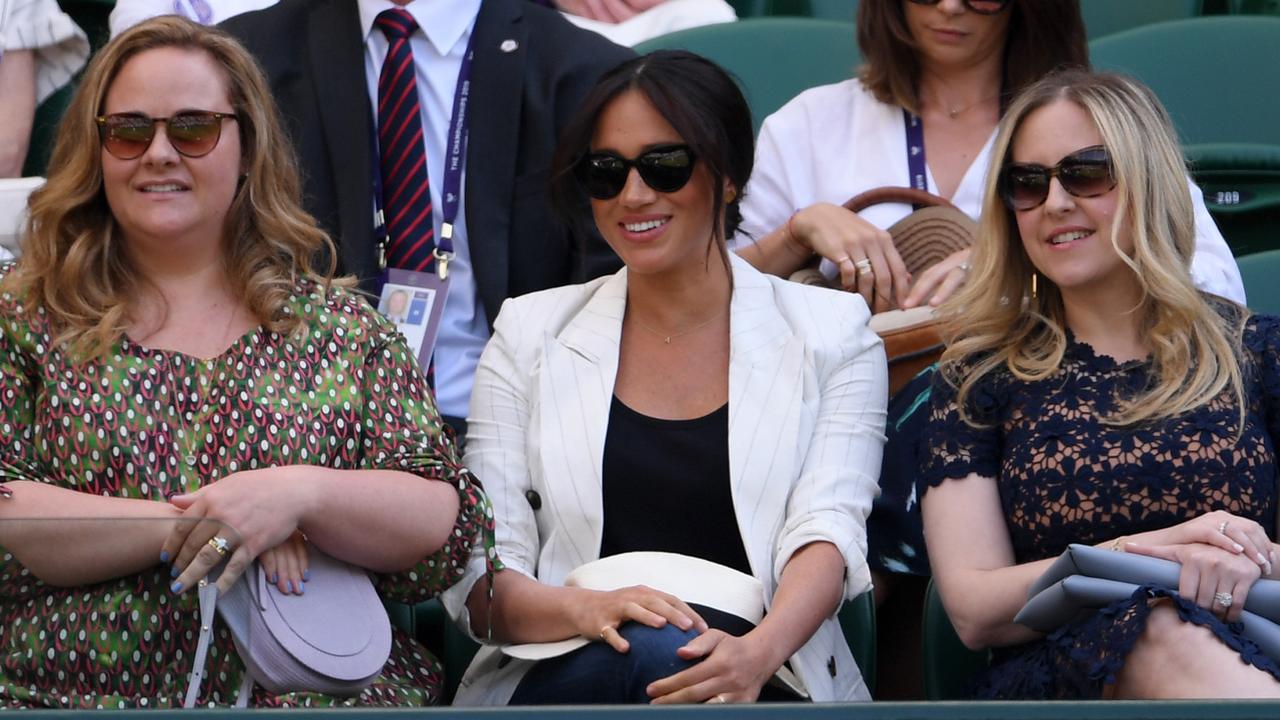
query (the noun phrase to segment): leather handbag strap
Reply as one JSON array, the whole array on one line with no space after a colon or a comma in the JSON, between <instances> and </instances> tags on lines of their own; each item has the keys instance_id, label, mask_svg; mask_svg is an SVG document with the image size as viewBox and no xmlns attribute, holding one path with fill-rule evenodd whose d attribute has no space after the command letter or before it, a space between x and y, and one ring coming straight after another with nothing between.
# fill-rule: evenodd
<instances>
[{"instance_id":1,"label":"leather handbag strap","mask_svg":"<svg viewBox=\"0 0 1280 720\"><path fill-rule=\"evenodd\" d=\"M855 213L877 204L886 203L904 203L916 206L929 207L936 206L953 208L958 210L955 205L945 198L926 191L908 187L884 186L865 191L855 196L844 203L843 207Z\"/></svg>"},{"instance_id":2,"label":"leather handbag strap","mask_svg":"<svg viewBox=\"0 0 1280 720\"><path fill-rule=\"evenodd\" d=\"M198 595L200 619L200 627L189 684L184 700L183 707L187 709L193 708L198 698L205 672L208 652L213 633L219 592L216 584L211 577L200 581L198 587ZM246 665L242 682L238 692L235 707L246 708L255 682Z\"/></svg>"}]
</instances>

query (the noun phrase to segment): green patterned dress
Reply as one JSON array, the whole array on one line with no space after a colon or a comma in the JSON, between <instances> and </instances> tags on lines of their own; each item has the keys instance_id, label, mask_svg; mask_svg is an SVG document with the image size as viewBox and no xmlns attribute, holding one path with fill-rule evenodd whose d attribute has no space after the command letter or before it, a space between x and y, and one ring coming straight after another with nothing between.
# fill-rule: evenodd
<instances>
[{"instance_id":1,"label":"green patterned dress","mask_svg":"<svg viewBox=\"0 0 1280 720\"><path fill-rule=\"evenodd\" d=\"M484 542L492 558L491 508L473 476L461 468L412 353L399 333L357 295L308 285L297 288L287 310L306 319L306 334L287 338L260 328L242 337L217 359L200 360L174 352L150 350L124 338L102 359L76 365L54 344L45 312L0 294L0 480L35 480L87 493L160 502L240 470L295 464L345 469L397 469L456 486L461 508L448 544L407 571L374 578L382 597L412 603L433 597L460 578L474 542ZM57 588L37 580L10 555L0 549L0 707L181 707L199 624L195 593L173 596L168 566L78 589ZM439 700L443 678L439 662L420 644L395 630L391 656L381 676L359 697L344 701L310 693L273 696L257 686L251 705L424 705ZM210 651L200 705L233 704L243 670L228 632L219 622Z\"/></svg>"}]
</instances>

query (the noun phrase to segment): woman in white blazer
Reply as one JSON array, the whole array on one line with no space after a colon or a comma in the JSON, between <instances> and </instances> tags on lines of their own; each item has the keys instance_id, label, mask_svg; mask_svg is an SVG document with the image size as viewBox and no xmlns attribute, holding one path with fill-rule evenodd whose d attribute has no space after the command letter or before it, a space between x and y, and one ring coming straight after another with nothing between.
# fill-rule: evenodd
<instances>
[{"instance_id":1,"label":"woman in white blazer","mask_svg":"<svg viewBox=\"0 0 1280 720\"><path fill-rule=\"evenodd\" d=\"M887 382L882 343L865 325L870 313L861 297L793 284L763 275L727 252L724 237L738 224L737 204L753 163L749 109L733 81L719 67L690 53L667 51L628 61L603 77L563 135L555 164L555 195L564 206L588 192L598 228L627 265L617 275L506 301L476 373L465 459L494 501L500 561L490 605L481 557L474 558L466 579L450 592L445 602L462 626L497 643L547 642L580 636L598 641L555 660L513 660L492 644L481 649L458 689L458 704L569 702L743 702L786 697L764 685L785 663L817 701L866 700L870 697L835 617L841 602L870 589L864 533L881 457ZM677 598L640 586L604 592L562 586L568 572L603 555L634 550L678 551L740 568L760 581L768 614L741 637L723 631Z\"/></svg>"}]
</instances>

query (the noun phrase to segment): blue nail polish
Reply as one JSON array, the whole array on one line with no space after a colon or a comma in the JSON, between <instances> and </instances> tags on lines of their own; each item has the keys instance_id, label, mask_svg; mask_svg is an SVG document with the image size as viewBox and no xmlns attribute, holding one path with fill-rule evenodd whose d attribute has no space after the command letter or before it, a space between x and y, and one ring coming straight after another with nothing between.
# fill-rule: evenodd
<instances>
[{"instance_id":1,"label":"blue nail polish","mask_svg":"<svg viewBox=\"0 0 1280 720\"><path fill-rule=\"evenodd\" d=\"M171 577L175 578L180 574L179 569L175 566L171 568Z\"/></svg>"},{"instance_id":2,"label":"blue nail polish","mask_svg":"<svg viewBox=\"0 0 1280 720\"><path fill-rule=\"evenodd\" d=\"M304 581L308 581L310 580L310 576L309 569L304 569L303 574L302 572L302 577Z\"/></svg>"},{"instance_id":3,"label":"blue nail polish","mask_svg":"<svg viewBox=\"0 0 1280 720\"><path fill-rule=\"evenodd\" d=\"M292 581L286 581L287 592L292 593L293 591L293 586Z\"/></svg>"},{"instance_id":4,"label":"blue nail polish","mask_svg":"<svg viewBox=\"0 0 1280 720\"><path fill-rule=\"evenodd\" d=\"M298 586L298 595L305 594L305 582L300 582Z\"/></svg>"},{"instance_id":5,"label":"blue nail polish","mask_svg":"<svg viewBox=\"0 0 1280 720\"><path fill-rule=\"evenodd\" d=\"M170 590L175 594L181 592L183 585L180 581L176 581L171 584Z\"/></svg>"},{"instance_id":6,"label":"blue nail polish","mask_svg":"<svg viewBox=\"0 0 1280 720\"><path fill-rule=\"evenodd\" d=\"M160 553L160 563L167 563L169 559L169 552L162 550Z\"/></svg>"},{"instance_id":7,"label":"blue nail polish","mask_svg":"<svg viewBox=\"0 0 1280 720\"><path fill-rule=\"evenodd\" d=\"M273 574L270 581L273 585L274 584L278 583L278 573L273 573Z\"/></svg>"}]
</instances>

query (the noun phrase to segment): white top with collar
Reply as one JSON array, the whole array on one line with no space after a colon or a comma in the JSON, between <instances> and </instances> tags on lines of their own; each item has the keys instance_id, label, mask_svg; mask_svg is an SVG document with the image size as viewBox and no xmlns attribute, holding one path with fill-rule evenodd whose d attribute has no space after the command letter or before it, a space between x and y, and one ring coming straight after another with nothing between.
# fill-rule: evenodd
<instances>
[{"instance_id":1,"label":"white top with collar","mask_svg":"<svg viewBox=\"0 0 1280 720\"><path fill-rule=\"evenodd\" d=\"M446 138L461 61L482 0L418 1L403 6L415 19L420 27L409 39L415 62L436 238L440 233ZM489 335L487 321L474 280L467 233L465 161L459 211L454 224L453 242L456 256L449 265L450 284L435 350L436 403L441 415L466 417L476 365ZM358 0L362 35L365 39L365 71L371 107L376 107L378 76L389 45L384 33L373 26L376 16L382 11L400 6L387 0Z\"/></svg>"},{"instance_id":2,"label":"white top with collar","mask_svg":"<svg viewBox=\"0 0 1280 720\"><path fill-rule=\"evenodd\" d=\"M841 204L863 191L887 185L908 186L905 125L901 108L880 102L856 78L839 83L817 87L803 92L764 121L758 141L754 169L743 200L741 229L730 245L735 248L780 227L797 210L818 202ZM1239 271L1228 246L1205 206L1201 191L1188 179L1195 214L1196 248L1190 272L1198 288L1244 304L1245 296ZM951 201L976 221L980 213L983 190L995 136L994 131L964 175ZM864 210L860 215L873 225L886 229L912 211L907 204L881 204ZM926 168L929 192L939 193L931 172ZM834 266L824 260L829 275L834 275Z\"/></svg>"}]
</instances>

